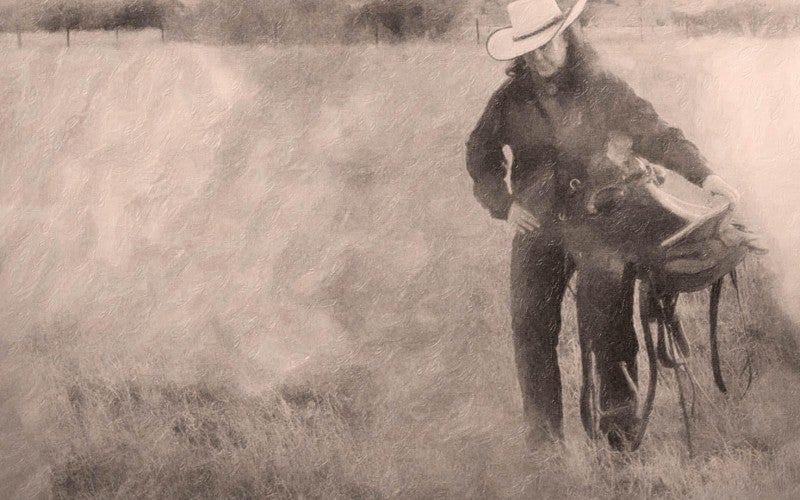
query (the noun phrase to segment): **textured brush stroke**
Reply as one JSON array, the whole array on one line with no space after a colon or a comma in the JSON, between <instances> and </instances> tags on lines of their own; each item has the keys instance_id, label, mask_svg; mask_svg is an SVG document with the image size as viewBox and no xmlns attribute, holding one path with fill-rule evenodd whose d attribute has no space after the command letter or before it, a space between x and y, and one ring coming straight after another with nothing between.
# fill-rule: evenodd
<instances>
[{"instance_id":1,"label":"textured brush stroke","mask_svg":"<svg viewBox=\"0 0 800 500\"><path fill-rule=\"evenodd\" d=\"M800 315L800 182L795 171L800 157L800 42L794 37L769 39L719 34L695 39L664 30L596 29L588 32L606 62L699 146L714 168L742 190L745 210L771 236L775 250L764 261L748 263L745 291L750 320L740 321L732 294L723 297L722 354L736 362L736 348L745 343L755 352L757 377L746 399L728 401L711 393L703 296L686 298L687 326L696 349L695 370L710 398L699 396L695 460L685 454L674 383L662 389L643 450L624 462L585 441L579 429L577 336L569 299L561 348L569 441L557 455L525 455L509 331L507 286L509 234L476 204L463 162L464 140L503 72L475 42L472 19L464 37L401 44L216 46L185 42L161 43L157 30L129 33L75 32L68 50L62 34L25 33L21 50L13 32L0 38L0 318L0 489L5 497L71 496L118 497L606 497L629 496L759 497L796 494L800 480L800 404L794 347ZM742 337L745 322L754 336Z\"/></svg>"}]
</instances>

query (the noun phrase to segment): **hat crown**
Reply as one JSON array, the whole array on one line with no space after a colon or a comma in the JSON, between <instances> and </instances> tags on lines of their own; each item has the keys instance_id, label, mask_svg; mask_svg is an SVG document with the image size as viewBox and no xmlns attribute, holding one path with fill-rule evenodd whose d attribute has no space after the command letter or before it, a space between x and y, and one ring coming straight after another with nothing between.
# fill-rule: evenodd
<instances>
[{"instance_id":1,"label":"hat crown","mask_svg":"<svg viewBox=\"0 0 800 500\"><path fill-rule=\"evenodd\" d=\"M531 33L536 32L562 18L564 14L558 5L555 0L518 0L509 4L507 8L514 36L517 37L523 37Z\"/></svg>"}]
</instances>

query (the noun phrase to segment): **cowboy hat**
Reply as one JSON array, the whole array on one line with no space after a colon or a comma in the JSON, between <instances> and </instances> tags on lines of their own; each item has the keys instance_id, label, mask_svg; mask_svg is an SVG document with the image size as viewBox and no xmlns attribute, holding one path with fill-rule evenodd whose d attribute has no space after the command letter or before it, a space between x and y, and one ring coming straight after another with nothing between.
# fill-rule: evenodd
<instances>
[{"instance_id":1,"label":"cowboy hat","mask_svg":"<svg viewBox=\"0 0 800 500\"><path fill-rule=\"evenodd\" d=\"M571 23L575 21L585 7L587 0L578 0L572 8L565 12L562 11L555 0L517 0L507 5L511 26L495 30L487 40L487 50L490 56L497 60L510 60L541 47L563 32Z\"/></svg>"}]
</instances>

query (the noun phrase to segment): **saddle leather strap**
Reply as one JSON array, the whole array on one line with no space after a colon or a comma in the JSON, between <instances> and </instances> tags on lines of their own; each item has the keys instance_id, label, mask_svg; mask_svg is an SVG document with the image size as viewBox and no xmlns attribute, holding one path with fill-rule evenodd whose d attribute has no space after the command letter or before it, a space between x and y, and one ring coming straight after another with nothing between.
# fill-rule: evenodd
<instances>
[{"instance_id":1,"label":"saddle leather strap","mask_svg":"<svg viewBox=\"0 0 800 500\"><path fill-rule=\"evenodd\" d=\"M652 278L647 272L647 276L640 280L639 309L641 324L648 358L649 374L648 387L640 419L639 428L638 432L631 444L631 448L634 452L640 446L651 415L656 392L658 371L658 366L657 355L651 325L651 319L653 311L651 311L652 301L650 299L652 291Z\"/></svg>"},{"instance_id":2,"label":"saddle leather strap","mask_svg":"<svg viewBox=\"0 0 800 500\"><path fill-rule=\"evenodd\" d=\"M710 340L711 360L712 368L715 384L722 393L727 393L727 388L724 381L721 369L718 342L718 313L722 287L724 282L724 275L713 284L710 291L709 314Z\"/></svg>"}]
</instances>

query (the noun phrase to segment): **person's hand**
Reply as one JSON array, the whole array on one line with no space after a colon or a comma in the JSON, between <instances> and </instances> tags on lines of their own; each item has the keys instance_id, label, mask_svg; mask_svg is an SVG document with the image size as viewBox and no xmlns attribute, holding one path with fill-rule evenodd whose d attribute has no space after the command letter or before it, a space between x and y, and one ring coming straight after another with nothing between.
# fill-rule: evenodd
<instances>
[{"instance_id":1,"label":"person's hand","mask_svg":"<svg viewBox=\"0 0 800 500\"><path fill-rule=\"evenodd\" d=\"M702 185L703 190L713 195L719 195L727 198L731 205L735 207L740 202L740 195L737 189L732 186L720 177L712 174L705 179Z\"/></svg>"},{"instance_id":2,"label":"person's hand","mask_svg":"<svg viewBox=\"0 0 800 500\"><path fill-rule=\"evenodd\" d=\"M513 202L508 213L507 221L516 227L517 230L523 232L529 232L541 227L539 221L531 212L524 208L516 202Z\"/></svg>"}]
</instances>

